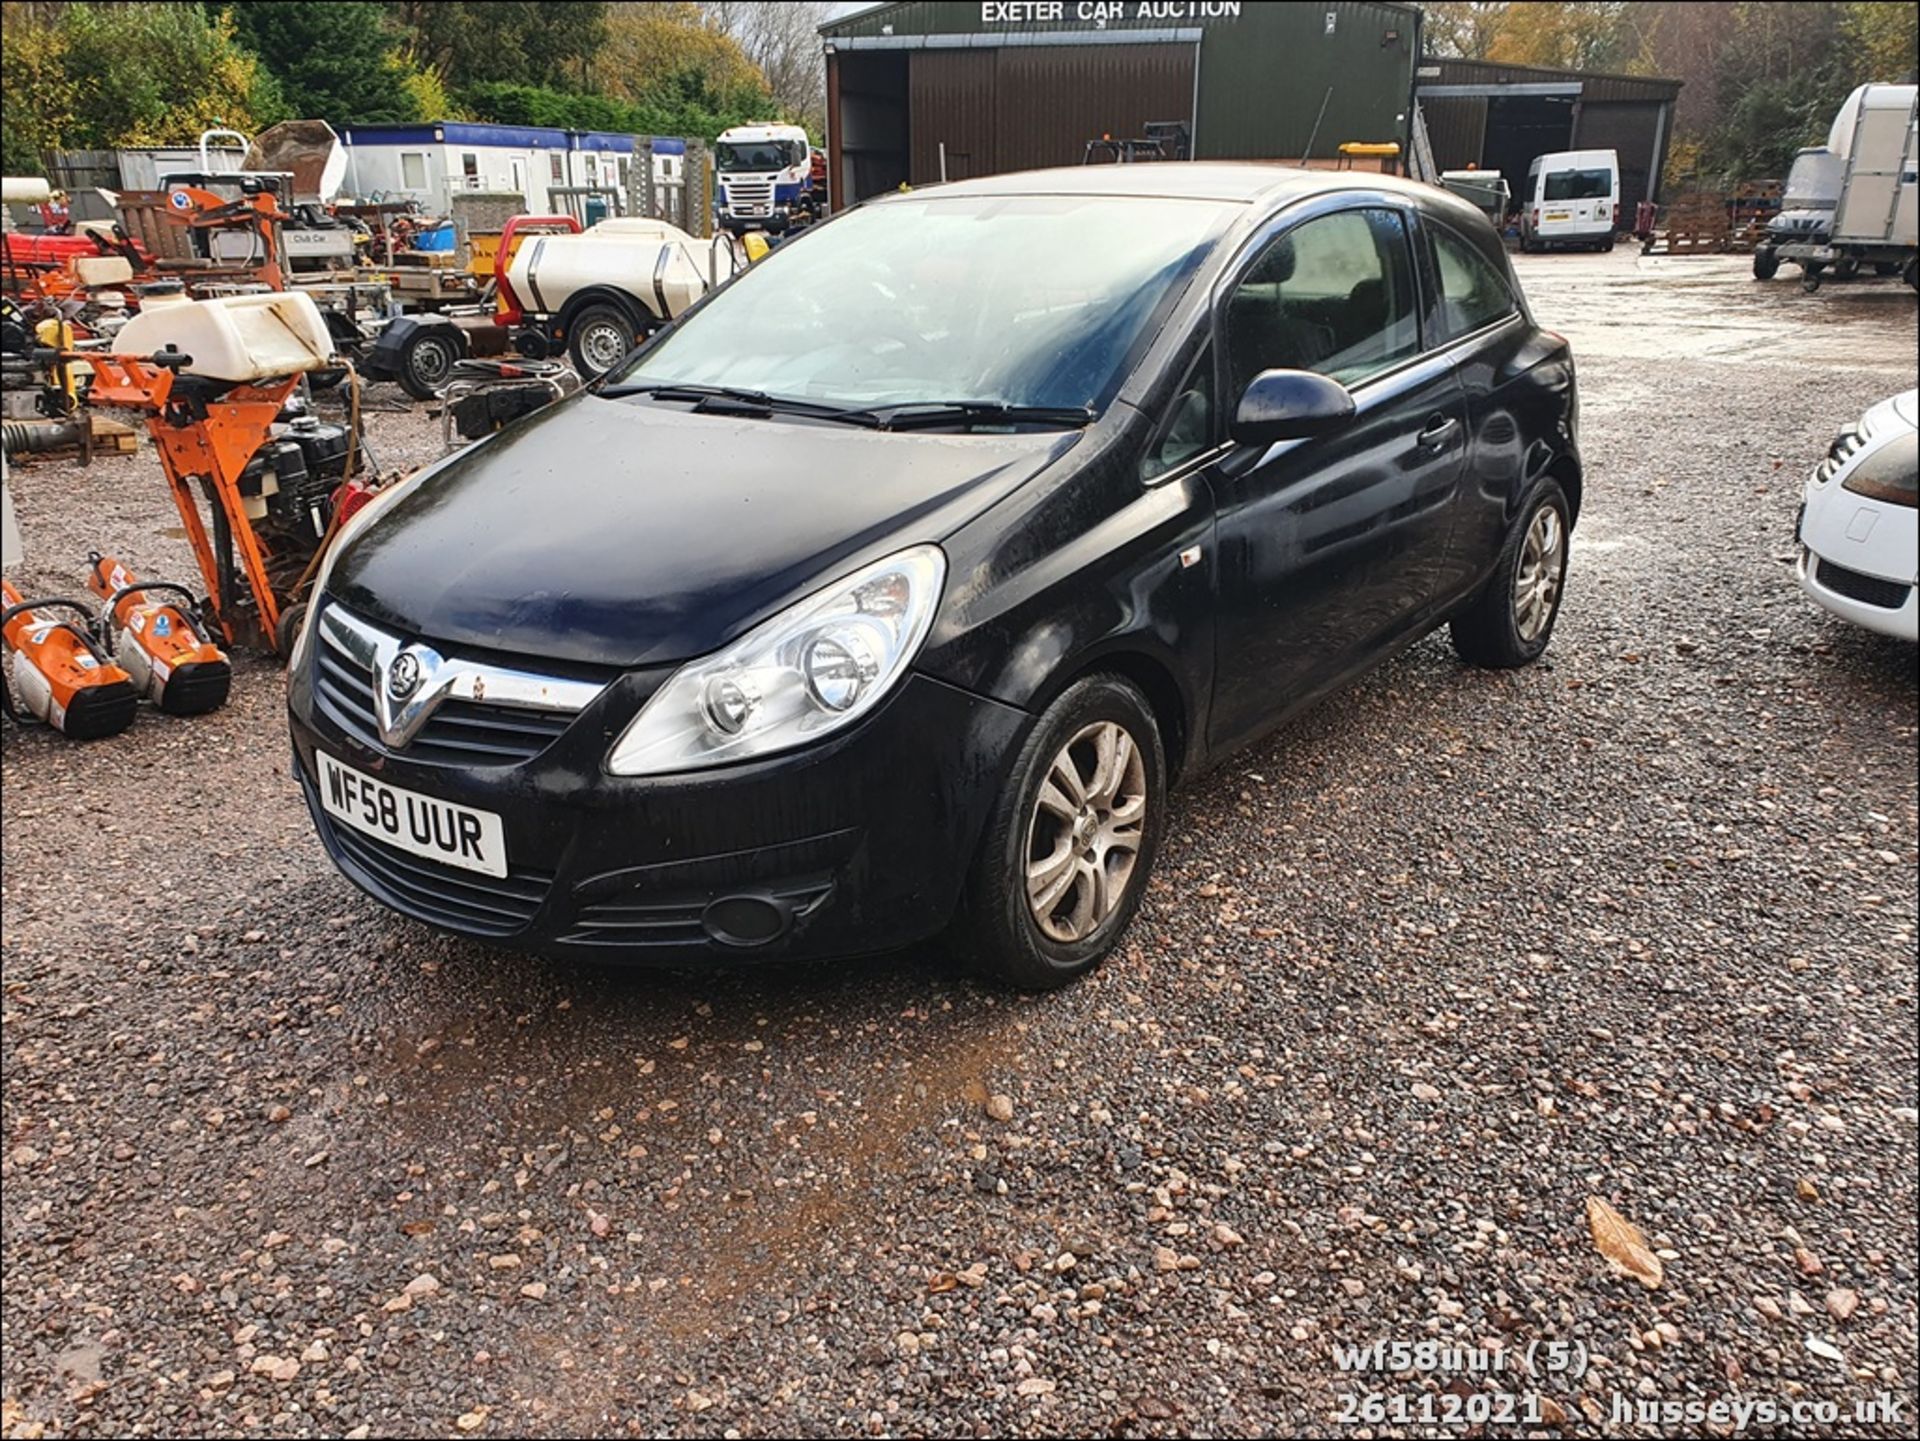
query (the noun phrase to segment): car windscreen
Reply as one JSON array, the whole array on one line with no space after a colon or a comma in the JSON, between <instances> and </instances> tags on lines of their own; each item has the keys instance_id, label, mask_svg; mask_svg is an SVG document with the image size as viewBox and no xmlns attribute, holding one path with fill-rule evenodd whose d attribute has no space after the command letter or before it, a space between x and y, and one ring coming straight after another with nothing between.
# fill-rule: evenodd
<instances>
[{"instance_id":1,"label":"car windscreen","mask_svg":"<svg viewBox=\"0 0 1920 1441\"><path fill-rule=\"evenodd\" d=\"M723 173L779 170L795 163L798 158L798 146L796 142L777 141L723 142L716 146L717 168Z\"/></svg>"},{"instance_id":2,"label":"car windscreen","mask_svg":"<svg viewBox=\"0 0 1920 1441\"><path fill-rule=\"evenodd\" d=\"M1544 194L1545 201L1575 201L1607 198L1612 194L1613 172L1605 168L1563 170L1551 172L1546 176Z\"/></svg>"},{"instance_id":3,"label":"car windscreen","mask_svg":"<svg viewBox=\"0 0 1920 1441\"><path fill-rule=\"evenodd\" d=\"M1211 201L1096 196L901 197L859 208L775 250L662 337L615 385L718 384L851 407L963 400L1030 406L1104 409L1149 338L1150 321L1177 295L1238 208Z\"/></svg>"}]
</instances>

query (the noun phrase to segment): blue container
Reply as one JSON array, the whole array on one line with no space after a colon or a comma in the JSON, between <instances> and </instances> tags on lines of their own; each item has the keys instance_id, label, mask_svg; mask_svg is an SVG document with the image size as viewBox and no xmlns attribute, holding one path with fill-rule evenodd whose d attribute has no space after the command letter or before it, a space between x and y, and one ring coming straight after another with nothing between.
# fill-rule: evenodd
<instances>
[{"instance_id":1,"label":"blue container","mask_svg":"<svg viewBox=\"0 0 1920 1441\"><path fill-rule=\"evenodd\" d=\"M421 251L450 253L456 249L456 233L454 225L448 222L435 229L418 233L414 241L414 248Z\"/></svg>"}]
</instances>

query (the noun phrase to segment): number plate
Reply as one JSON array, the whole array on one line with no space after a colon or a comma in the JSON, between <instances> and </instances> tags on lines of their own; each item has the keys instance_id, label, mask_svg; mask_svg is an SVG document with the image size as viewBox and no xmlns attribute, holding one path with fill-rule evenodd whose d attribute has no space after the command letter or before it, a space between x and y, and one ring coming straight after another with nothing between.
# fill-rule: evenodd
<instances>
[{"instance_id":1,"label":"number plate","mask_svg":"<svg viewBox=\"0 0 1920 1441\"><path fill-rule=\"evenodd\" d=\"M504 878L508 873L502 821L497 814L447 802L377 780L341 763L324 752L315 751L321 804L329 815L394 848L447 865Z\"/></svg>"},{"instance_id":2,"label":"number plate","mask_svg":"<svg viewBox=\"0 0 1920 1441\"><path fill-rule=\"evenodd\" d=\"M1549 212L1544 215L1544 222L1562 222L1571 220L1573 216L1568 212L1563 211L1561 212Z\"/></svg>"}]
</instances>

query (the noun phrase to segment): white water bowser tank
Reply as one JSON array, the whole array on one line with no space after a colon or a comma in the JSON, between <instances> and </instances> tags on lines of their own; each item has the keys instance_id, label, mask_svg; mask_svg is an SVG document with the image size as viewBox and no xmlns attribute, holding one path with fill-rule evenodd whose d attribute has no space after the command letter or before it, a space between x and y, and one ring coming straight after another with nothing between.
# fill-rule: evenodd
<instances>
[{"instance_id":1,"label":"white water bowser tank","mask_svg":"<svg viewBox=\"0 0 1920 1441\"><path fill-rule=\"evenodd\" d=\"M191 357L183 373L231 383L255 383L335 366L334 345L325 321L311 297L301 291L241 295L145 308L120 329L113 343L117 353L139 355L173 348Z\"/></svg>"}]
</instances>

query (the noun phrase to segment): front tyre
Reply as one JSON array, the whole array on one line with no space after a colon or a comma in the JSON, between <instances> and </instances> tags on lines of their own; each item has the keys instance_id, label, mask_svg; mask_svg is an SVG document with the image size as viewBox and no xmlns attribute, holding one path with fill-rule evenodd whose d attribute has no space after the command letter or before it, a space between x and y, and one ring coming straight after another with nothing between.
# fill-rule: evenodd
<instances>
[{"instance_id":1,"label":"front tyre","mask_svg":"<svg viewBox=\"0 0 1920 1441\"><path fill-rule=\"evenodd\" d=\"M1771 280L1777 274L1780 262L1777 252L1771 247L1761 246L1754 251L1752 265L1753 275L1756 280L1764 281Z\"/></svg>"},{"instance_id":2,"label":"front tyre","mask_svg":"<svg viewBox=\"0 0 1920 1441\"><path fill-rule=\"evenodd\" d=\"M1123 677L1099 674L1074 683L1044 712L1022 746L996 804L969 879L955 940L978 971L1027 992L1054 990L1096 967L1110 953L1138 908L1164 825L1166 777L1165 750L1154 714L1141 692Z\"/></svg>"},{"instance_id":3,"label":"front tyre","mask_svg":"<svg viewBox=\"0 0 1920 1441\"><path fill-rule=\"evenodd\" d=\"M1463 662L1484 668L1516 668L1535 661L1548 645L1563 597L1570 536L1570 508L1561 484L1549 477L1540 482L1503 548L1491 578L1470 607L1450 622L1452 644Z\"/></svg>"}]
</instances>

